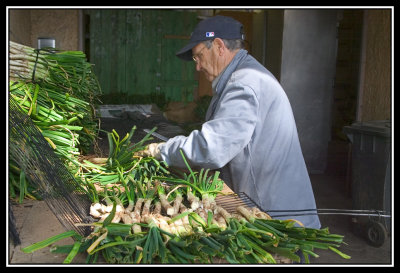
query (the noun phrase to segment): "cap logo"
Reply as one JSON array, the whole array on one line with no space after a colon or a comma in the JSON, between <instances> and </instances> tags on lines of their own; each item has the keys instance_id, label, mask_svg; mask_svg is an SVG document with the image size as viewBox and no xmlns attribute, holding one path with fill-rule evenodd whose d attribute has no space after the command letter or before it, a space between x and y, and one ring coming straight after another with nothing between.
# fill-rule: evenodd
<instances>
[{"instance_id":1,"label":"cap logo","mask_svg":"<svg viewBox=\"0 0 400 273\"><path fill-rule=\"evenodd\" d=\"M214 32L206 32L206 37L214 37Z\"/></svg>"}]
</instances>

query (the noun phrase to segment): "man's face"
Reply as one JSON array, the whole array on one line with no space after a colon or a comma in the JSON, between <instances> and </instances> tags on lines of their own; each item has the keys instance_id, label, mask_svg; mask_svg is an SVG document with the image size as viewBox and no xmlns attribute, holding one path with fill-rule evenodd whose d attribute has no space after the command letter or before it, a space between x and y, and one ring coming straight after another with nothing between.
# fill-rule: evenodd
<instances>
[{"instance_id":1,"label":"man's face","mask_svg":"<svg viewBox=\"0 0 400 273\"><path fill-rule=\"evenodd\" d=\"M203 44L205 43L198 43L192 50L193 58L196 63L196 70L198 71L202 71L207 79L207 80L211 82L218 76L219 72L217 71L217 67L216 65L217 61L213 46L209 49Z\"/></svg>"}]
</instances>

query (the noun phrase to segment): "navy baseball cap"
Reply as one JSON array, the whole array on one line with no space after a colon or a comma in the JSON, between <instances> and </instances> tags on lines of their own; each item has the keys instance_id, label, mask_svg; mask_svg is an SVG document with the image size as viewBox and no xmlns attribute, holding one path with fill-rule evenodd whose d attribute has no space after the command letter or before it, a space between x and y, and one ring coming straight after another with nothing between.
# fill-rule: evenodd
<instances>
[{"instance_id":1,"label":"navy baseball cap","mask_svg":"<svg viewBox=\"0 0 400 273\"><path fill-rule=\"evenodd\" d=\"M196 46L199 43L208 40L212 40L216 38L227 39L240 39L244 40L243 25L236 20L230 17L219 15L202 20L198 23L191 35L189 43L176 53L176 56L186 61L192 61L192 48Z\"/></svg>"}]
</instances>

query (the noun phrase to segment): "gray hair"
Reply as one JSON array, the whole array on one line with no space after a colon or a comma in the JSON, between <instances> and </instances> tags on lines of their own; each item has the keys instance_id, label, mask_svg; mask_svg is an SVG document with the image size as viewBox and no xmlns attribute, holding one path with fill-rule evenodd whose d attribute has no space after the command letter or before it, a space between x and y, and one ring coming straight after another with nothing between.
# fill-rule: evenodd
<instances>
[{"instance_id":1,"label":"gray hair","mask_svg":"<svg viewBox=\"0 0 400 273\"><path fill-rule=\"evenodd\" d=\"M233 39L227 40L229 39L222 39L222 40L227 48L228 50L232 51L238 49L245 49L244 40L240 39ZM209 49L211 48L213 40L207 40L202 43Z\"/></svg>"}]
</instances>

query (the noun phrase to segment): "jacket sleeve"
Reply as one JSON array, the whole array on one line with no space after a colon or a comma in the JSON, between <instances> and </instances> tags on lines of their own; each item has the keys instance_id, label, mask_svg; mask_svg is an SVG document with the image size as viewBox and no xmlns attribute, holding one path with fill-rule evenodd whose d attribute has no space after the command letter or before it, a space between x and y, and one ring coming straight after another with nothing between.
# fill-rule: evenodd
<instances>
[{"instance_id":1,"label":"jacket sleeve","mask_svg":"<svg viewBox=\"0 0 400 273\"><path fill-rule=\"evenodd\" d=\"M220 99L216 103L215 110L210 120L204 123L200 131L196 130L192 131L189 136L177 136L168 140L160 149L162 158L168 165L182 168L186 168L180 152L181 148L190 166L211 169L217 169L224 166L230 161L250 142L257 120L257 115L259 107L258 100L254 92L250 87L237 84L230 84L223 92Z\"/></svg>"}]
</instances>

